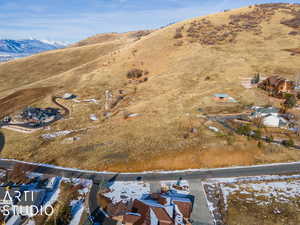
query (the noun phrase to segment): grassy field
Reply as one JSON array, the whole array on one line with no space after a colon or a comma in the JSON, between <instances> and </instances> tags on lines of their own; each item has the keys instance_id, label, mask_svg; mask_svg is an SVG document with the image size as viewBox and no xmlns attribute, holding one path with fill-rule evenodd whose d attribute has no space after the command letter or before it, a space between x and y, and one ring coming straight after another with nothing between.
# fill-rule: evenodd
<instances>
[{"instance_id":1,"label":"grassy field","mask_svg":"<svg viewBox=\"0 0 300 225\"><path fill-rule=\"evenodd\" d=\"M219 135L206 128L210 124L198 116L204 113L227 113L238 112L250 104L260 105L279 104L268 97L263 91L256 89L245 89L241 84L241 79L251 77L258 72L266 76L277 74L287 78L294 78L299 71L299 55L291 53L285 50L299 48L299 36L288 34L299 29L280 23L297 17L300 7L296 5L276 5L276 7L262 6L243 8L189 20L154 31L148 35L112 34L91 38L73 47L41 54L0 65L0 81L7 83L0 90L0 97L4 97L16 90L39 87L55 87L51 93L57 95L72 91L80 99L94 98L99 100L99 104L65 101L64 104L72 110L70 118L55 123L50 130L43 130L29 135L4 130L7 142L0 156L25 160L51 163L64 166L91 169L121 171L135 171L159 169L176 169L257 164L300 160L300 152L280 147L275 151L271 150L274 146L266 146L259 148L256 141L242 137L228 134L228 130L223 130L224 135ZM81 139L70 144L65 144L65 136L49 141L42 140L39 135L62 130L73 130L87 128L84 132L71 134L67 137L78 137ZM113 95L113 99L117 99L121 91L125 97L112 111L113 116L107 119L103 116L106 90L110 90ZM131 81L126 76L131 69L139 69L144 71L145 82ZM214 93L227 93L239 102L224 104L214 101ZM47 96L41 100L34 101L29 97L25 100L37 106L52 106L51 98ZM139 113L138 117L125 119L124 115L130 113ZM96 114L100 121L93 121L89 119L90 114ZM243 19L252 17L250 25ZM190 132L193 127L197 132ZM214 42L208 43L211 38Z\"/></svg>"}]
</instances>

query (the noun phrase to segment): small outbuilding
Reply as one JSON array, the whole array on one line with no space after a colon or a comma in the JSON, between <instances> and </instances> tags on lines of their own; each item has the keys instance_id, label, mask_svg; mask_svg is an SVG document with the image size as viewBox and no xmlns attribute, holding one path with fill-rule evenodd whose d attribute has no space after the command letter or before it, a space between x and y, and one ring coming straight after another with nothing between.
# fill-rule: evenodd
<instances>
[{"instance_id":1,"label":"small outbuilding","mask_svg":"<svg viewBox=\"0 0 300 225\"><path fill-rule=\"evenodd\" d=\"M69 100L77 98L77 96L71 93L66 93L61 97L64 99Z\"/></svg>"},{"instance_id":2,"label":"small outbuilding","mask_svg":"<svg viewBox=\"0 0 300 225\"><path fill-rule=\"evenodd\" d=\"M94 121L98 121L99 120L97 116L95 114L91 114L90 116L90 120Z\"/></svg>"},{"instance_id":3,"label":"small outbuilding","mask_svg":"<svg viewBox=\"0 0 300 225\"><path fill-rule=\"evenodd\" d=\"M229 102L236 103L237 101L233 98L227 94L215 94L214 97L215 100L221 102Z\"/></svg>"}]
</instances>

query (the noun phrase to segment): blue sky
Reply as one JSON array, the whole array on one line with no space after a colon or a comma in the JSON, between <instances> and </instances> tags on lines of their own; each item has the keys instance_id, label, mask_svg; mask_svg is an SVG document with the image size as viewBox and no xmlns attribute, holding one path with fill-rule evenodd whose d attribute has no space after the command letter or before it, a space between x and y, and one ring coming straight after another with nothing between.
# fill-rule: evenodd
<instances>
[{"instance_id":1,"label":"blue sky","mask_svg":"<svg viewBox=\"0 0 300 225\"><path fill-rule=\"evenodd\" d=\"M272 2L300 3L300 0L291 0L287 1L283 0L276 1L252 0L45 0L0 0L0 38L8 38L19 39L32 37L34 38L72 42L77 41L98 33L113 32L123 32L133 30L157 28L170 23L198 16L219 12L225 9L236 8L253 4Z\"/></svg>"}]
</instances>

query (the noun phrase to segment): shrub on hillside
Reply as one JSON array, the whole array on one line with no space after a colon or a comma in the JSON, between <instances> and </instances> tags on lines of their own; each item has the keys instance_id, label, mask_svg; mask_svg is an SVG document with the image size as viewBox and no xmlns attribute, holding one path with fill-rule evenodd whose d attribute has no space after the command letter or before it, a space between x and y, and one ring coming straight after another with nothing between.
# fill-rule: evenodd
<instances>
[{"instance_id":1,"label":"shrub on hillside","mask_svg":"<svg viewBox=\"0 0 300 225\"><path fill-rule=\"evenodd\" d=\"M69 205L60 203L60 204L57 205L55 215L53 215L46 221L45 225L67 225L69 224L72 217L71 212L71 208Z\"/></svg>"},{"instance_id":2,"label":"shrub on hillside","mask_svg":"<svg viewBox=\"0 0 300 225\"><path fill-rule=\"evenodd\" d=\"M174 36L174 39L179 39L183 37L182 33L176 32Z\"/></svg>"},{"instance_id":3,"label":"shrub on hillside","mask_svg":"<svg viewBox=\"0 0 300 225\"><path fill-rule=\"evenodd\" d=\"M143 31L139 31L133 34L133 36L139 39L140 39L145 36L149 35L151 32L150 30L141 30Z\"/></svg>"},{"instance_id":4,"label":"shrub on hillside","mask_svg":"<svg viewBox=\"0 0 300 225\"><path fill-rule=\"evenodd\" d=\"M177 28L174 36L174 39L179 39L183 37L182 33L183 27L179 27L181 28Z\"/></svg>"},{"instance_id":5,"label":"shrub on hillside","mask_svg":"<svg viewBox=\"0 0 300 225\"><path fill-rule=\"evenodd\" d=\"M294 18L289 20L285 20L280 23L282 24L296 29L299 28L300 28L300 15L298 18L298 16Z\"/></svg>"},{"instance_id":6,"label":"shrub on hillside","mask_svg":"<svg viewBox=\"0 0 300 225\"><path fill-rule=\"evenodd\" d=\"M27 173L32 172L36 169L36 166L23 164L22 165L18 165L14 166L12 170L8 172L7 177L7 181L16 184L26 184L30 182L31 182L31 180L27 175Z\"/></svg>"},{"instance_id":7,"label":"shrub on hillside","mask_svg":"<svg viewBox=\"0 0 300 225\"><path fill-rule=\"evenodd\" d=\"M129 71L128 70L127 77L129 79L136 79L142 77L144 73L143 70L139 69L135 69L137 68L133 69Z\"/></svg>"},{"instance_id":8,"label":"shrub on hillside","mask_svg":"<svg viewBox=\"0 0 300 225\"><path fill-rule=\"evenodd\" d=\"M238 127L236 132L241 135L249 136L251 134L251 130L249 126L247 125L242 125Z\"/></svg>"},{"instance_id":9,"label":"shrub on hillside","mask_svg":"<svg viewBox=\"0 0 300 225\"><path fill-rule=\"evenodd\" d=\"M262 136L261 131L259 130L254 130L256 131L252 131L252 137L257 140L260 140Z\"/></svg>"},{"instance_id":10,"label":"shrub on hillside","mask_svg":"<svg viewBox=\"0 0 300 225\"><path fill-rule=\"evenodd\" d=\"M273 136L271 135L272 136L267 136L266 138L266 142L269 143L273 142L274 140Z\"/></svg>"},{"instance_id":11,"label":"shrub on hillside","mask_svg":"<svg viewBox=\"0 0 300 225\"><path fill-rule=\"evenodd\" d=\"M262 142L260 140L257 144L258 149L259 148L263 148L264 146Z\"/></svg>"},{"instance_id":12,"label":"shrub on hillside","mask_svg":"<svg viewBox=\"0 0 300 225\"><path fill-rule=\"evenodd\" d=\"M300 35L300 32L294 31L292 31L288 33L288 35L297 36L295 35Z\"/></svg>"},{"instance_id":13,"label":"shrub on hillside","mask_svg":"<svg viewBox=\"0 0 300 225\"><path fill-rule=\"evenodd\" d=\"M283 145L286 147L293 147L294 145L294 141L291 139L287 140L283 140L282 142L282 146Z\"/></svg>"},{"instance_id":14,"label":"shrub on hillside","mask_svg":"<svg viewBox=\"0 0 300 225\"><path fill-rule=\"evenodd\" d=\"M179 41L178 41L173 45L176 46L181 46L185 43L181 40Z\"/></svg>"},{"instance_id":15,"label":"shrub on hillside","mask_svg":"<svg viewBox=\"0 0 300 225\"><path fill-rule=\"evenodd\" d=\"M285 94L284 98L285 100L283 104L284 110L285 112L288 109L290 109L294 107L295 107L296 103L297 105L297 100L295 95L291 94Z\"/></svg>"}]
</instances>

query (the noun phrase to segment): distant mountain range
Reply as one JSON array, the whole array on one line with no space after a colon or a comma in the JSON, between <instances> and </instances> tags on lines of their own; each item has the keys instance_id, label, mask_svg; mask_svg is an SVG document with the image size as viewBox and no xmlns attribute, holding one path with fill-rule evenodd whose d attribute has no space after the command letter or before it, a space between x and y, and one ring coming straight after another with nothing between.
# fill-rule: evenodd
<instances>
[{"instance_id":1,"label":"distant mountain range","mask_svg":"<svg viewBox=\"0 0 300 225\"><path fill-rule=\"evenodd\" d=\"M20 40L2 39L4 40L0 40L0 62L2 62L12 60L18 58L25 57L34 54L46 51L53 50L66 47L66 44L59 42L53 42L45 40L29 39Z\"/></svg>"}]
</instances>

